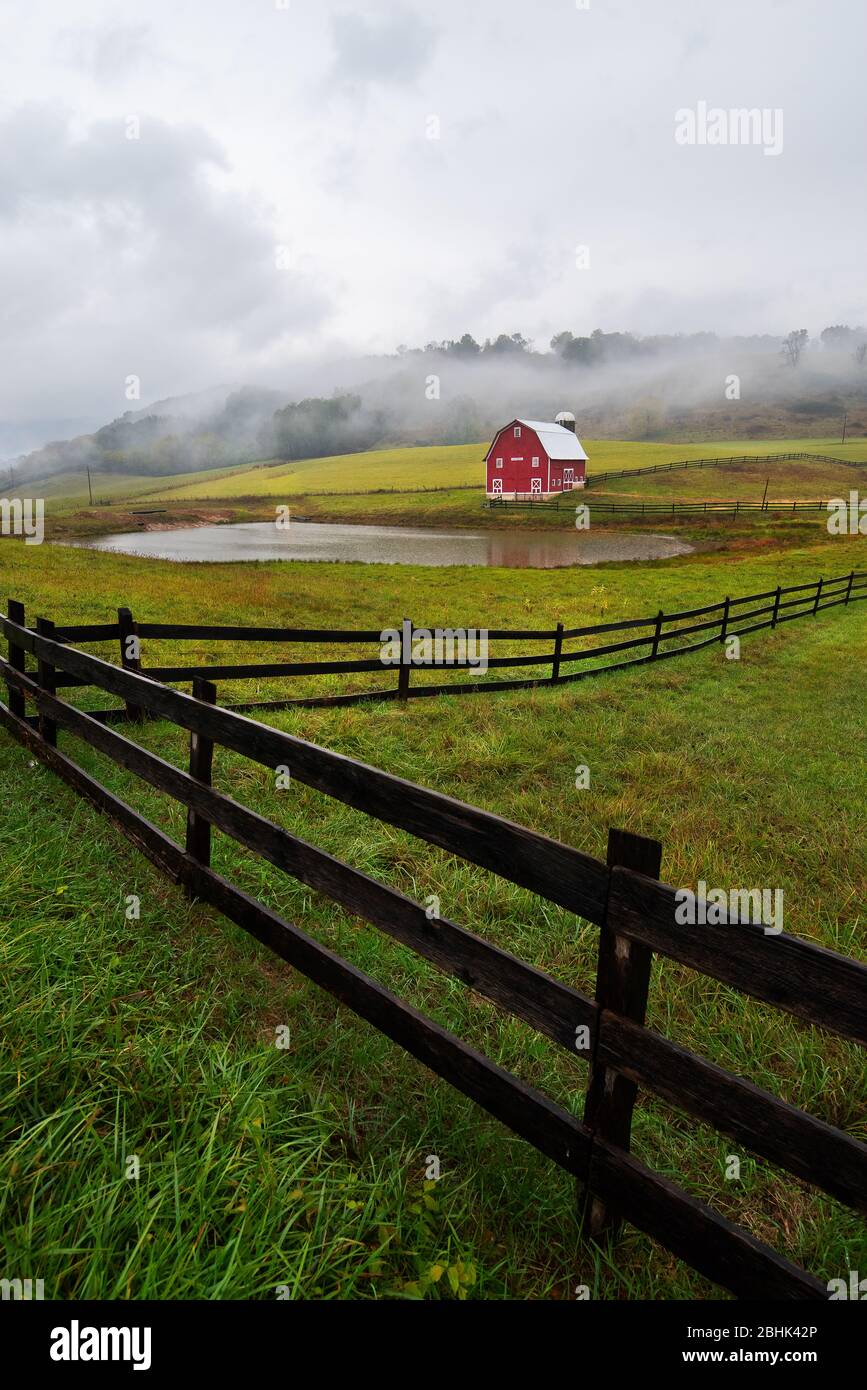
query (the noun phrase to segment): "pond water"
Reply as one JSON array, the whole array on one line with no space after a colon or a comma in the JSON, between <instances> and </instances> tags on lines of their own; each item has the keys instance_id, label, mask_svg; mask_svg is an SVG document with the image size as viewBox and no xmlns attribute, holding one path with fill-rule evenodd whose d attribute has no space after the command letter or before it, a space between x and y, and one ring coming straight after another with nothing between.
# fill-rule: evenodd
<instances>
[{"instance_id":1,"label":"pond water","mask_svg":"<svg viewBox=\"0 0 867 1390\"><path fill-rule=\"evenodd\" d=\"M638 532L632 534L570 530L491 532L300 522L294 522L286 529L279 529L271 522L196 527L109 535L81 544L87 548L181 561L236 561L265 560L342 561L436 566L472 565L517 568L549 568L614 561L657 559L691 553L694 547L674 537Z\"/></svg>"}]
</instances>

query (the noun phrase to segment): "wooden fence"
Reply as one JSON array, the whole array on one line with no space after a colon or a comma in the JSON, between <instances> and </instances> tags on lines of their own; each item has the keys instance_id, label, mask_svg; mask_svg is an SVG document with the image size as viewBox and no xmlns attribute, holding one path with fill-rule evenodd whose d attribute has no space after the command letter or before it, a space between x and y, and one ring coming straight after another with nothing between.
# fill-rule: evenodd
<instances>
[{"instance_id":1,"label":"wooden fence","mask_svg":"<svg viewBox=\"0 0 867 1390\"><path fill-rule=\"evenodd\" d=\"M118 641L122 666L161 682L245 680L397 671L395 685L352 693L276 700L243 701L232 706L236 710L339 705L384 700L523 689L566 684L591 676L675 657L726 641L867 598L867 571L852 573L739 597L728 596L711 604L667 614L660 610L651 616L571 628L561 624L549 629L469 629L484 634L487 644L528 642L548 650L486 657L488 670L550 667L544 676L486 680L476 674L470 682L412 684L412 672L474 669L468 657L412 664L412 640L422 630L406 618L400 663L386 666L381 655L351 660L297 661L195 665L142 665L140 653L144 640L207 641L373 646L382 653L382 630L316 629L137 622L129 608L118 609L118 622L54 626L53 637L63 643ZM147 716L145 708L128 701L124 709L101 710L94 716L107 722ZM23 605L11 599L8 617L23 625ZM59 678L63 687L85 683L72 673ZM612 655L617 661L590 665ZM609 640L619 633L630 634L622 640ZM590 641L589 647L570 645Z\"/></svg>"},{"instance_id":2,"label":"wooden fence","mask_svg":"<svg viewBox=\"0 0 867 1390\"><path fill-rule=\"evenodd\" d=\"M591 474L586 479L586 487L608 480L686 469L720 467L735 463L771 464L782 461L808 460L858 468L864 465L861 462L836 458L828 455L803 452L791 452L761 456L742 455L738 456L704 458L669 462L633 469L615 470Z\"/></svg>"},{"instance_id":3,"label":"wooden fence","mask_svg":"<svg viewBox=\"0 0 867 1390\"><path fill-rule=\"evenodd\" d=\"M533 494L517 494L514 500L489 499L480 505L489 509L505 508L526 509L546 508L574 512L577 505L584 505L595 515L615 515L665 517L710 514L718 516L737 516L741 514L760 512L789 516L810 513L816 514L828 508L832 499L763 500L759 501L742 499L649 501L641 502L631 500L620 502L575 501L576 492L568 493L533 501Z\"/></svg>"},{"instance_id":4,"label":"wooden fence","mask_svg":"<svg viewBox=\"0 0 867 1390\"><path fill-rule=\"evenodd\" d=\"M213 906L583 1183L585 1229L599 1239L625 1219L716 1283L744 1298L827 1298L826 1285L630 1154L631 1119L639 1087L850 1207L867 1211L867 1145L645 1027L651 961L654 951L813 1025L867 1046L867 966L788 934L767 936L761 926L730 917L723 926L678 926L676 890L659 881L661 845L620 830L610 832L606 862L472 806L216 706L214 685L199 680L192 696L62 643L46 619L32 630L13 617L0 619L10 652L0 669L10 691L0 721L12 735L120 828L135 845L189 894ZM581 992L447 919L430 920L422 904L290 833L214 788L211 763L215 744L271 769L289 766L291 778L553 902L601 928L595 998ZM413 950L590 1066L582 1119L517 1078L210 868L212 827ZM190 733L189 772L174 766L56 694L61 677L94 686ZM61 729L187 808L187 836L183 847L85 771L57 742ZM35 675L24 669L28 654L38 662Z\"/></svg>"}]
</instances>

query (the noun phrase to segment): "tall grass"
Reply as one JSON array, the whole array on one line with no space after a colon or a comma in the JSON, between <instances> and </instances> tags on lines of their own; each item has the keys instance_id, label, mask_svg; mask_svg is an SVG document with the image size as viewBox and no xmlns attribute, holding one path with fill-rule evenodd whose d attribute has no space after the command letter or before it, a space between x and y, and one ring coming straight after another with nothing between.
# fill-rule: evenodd
<instances>
[{"instance_id":1,"label":"tall grass","mask_svg":"<svg viewBox=\"0 0 867 1390\"><path fill-rule=\"evenodd\" d=\"M0 1199L7 1276L45 1278L47 1293L68 1297L571 1298L579 1282L603 1298L715 1296L713 1288L638 1232L604 1252L578 1240L575 1193L567 1177L377 1033L206 908L191 905L119 835L4 734L0 762L9 795L1 800L3 967ZM660 837L668 882L782 886L788 930L864 959L863 723L867 614L863 604L745 640L739 663L712 649L677 663L554 690L274 715L274 724L536 827L602 858L611 824ZM779 553L715 556L597 571L427 571L358 566L184 566L11 543L0 550L7 590L58 621L109 619L120 602L145 619L375 625L394 614L453 624L597 621L863 566L863 542L826 540ZM445 913L569 983L592 991L598 931L564 911L299 785L278 793L268 771L218 750L215 783L278 823L420 899L435 892ZM692 1049L860 1137L867 1135L863 1054L670 962L655 963L649 1023ZM217 835L216 867L577 1114L587 1079L583 1065L365 924ZM641 1097L634 1146L641 1157L825 1278L867 1261L863 1224L845 1209L658 1102ZM181 809L61 734L83 764L178 837L184 832ZM154 723L136 731L144 743L183 766L188 751L180 730ZM740 1182L723 1178L728 1153L743 1158ZM590 789L575 790L576 764L590 765ZM425 1182L429 1155L440 1157L441 1181ZM141 918L126 919L130 896L140 898Z\"/></svg>"}]
</instances>

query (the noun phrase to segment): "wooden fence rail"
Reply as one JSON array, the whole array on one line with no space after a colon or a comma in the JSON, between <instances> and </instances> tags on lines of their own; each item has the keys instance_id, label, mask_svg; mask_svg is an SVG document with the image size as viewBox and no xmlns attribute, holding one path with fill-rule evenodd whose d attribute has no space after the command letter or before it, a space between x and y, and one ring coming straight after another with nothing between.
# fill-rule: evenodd
<instances>
[{"instance_id":1,"label":"wooden fence rail","mask_svg":"<svg viewBox=\"0 0 867 1390\"><path fill-rule=\"evenodd\" d=\"M729 917L724 925L696 930L676 923L676 890L658 881L661 845L643 837L612 830L606 863L513 822L214 705L214 687L201 682L190 696L136 671L83 652L42 625L26 627L19 606L0 625L10 648L0 672L11 694L0 715L7 730L113 822L185 891L219 910L585 1184L591 1235L630 1221L713 1281L743 1297L825 1298L827 1286L629 1154L632 1111L639 1089L730 1136L753 1152L859 1210L867 1210L867 1145L674 1043L643 1024L653 953L676 960L803 1020L867 1045L867 966L787 934L768 936L760 925ZM226 748L268 768L289 767L291 777L554 902L601 928L596 998L591 998L446 918L430 920L423 905L285 830L213 787L213 747ZM416 952L591 1066L583 1121L515 1077L210 868L214 828ZM189 772L175 767L96 716L70 705L53 687L59 673L105 691L153 718L168 720L191 734ZM187 838L184 849L75 762L56 742L57 730L90 746L188 809ZM23 653L37 659L37 674L22 670Z\"/></svg>"},{"instance_id":2,"label":"wooden fence rail","mask_svg":"<svg viewBox=\"0 0 867 1390\"><path fill-rule=\"evenodd\" d=\"M773 513L788 516L812 513L817 515L828 508L830 499L763 500L759 501L743 499L644 501L605 502L593 500L576 504L574 491L564 495L534 500L534 494L517 494L514 499L489 498L480 505L489 509L505 508L518 509L546 509L574 511L577 505L585 505L593 514L659 517L711 515L735 517L742 514Z\"/></svg>"},{"instance_id":3,"label":"wooden fence rail","mask_svg":"<svg viewBox=\"0 0 867 1390\"><path fill-rule=\"evenodd\" d=\"M791 452L761 456L746 455L723 457L714 457L676 461L646 466L636 469L610 470L605 472L588 475L586 479L587 487L607 480L679 470L714 467L722 467L735 463L745 463L768 464L782 461L807 460L828 463L857 468L863 466L863 462L841 459L822 454L803 452Z\"/></svg>"},{"instance_id":4,"label":"wooden fence rail","mask_svg":"<svg viewBox=\"0 0 867 1390\"><path fill-rule=\"evenodd\" d=\"M548 667L544 676L523 675L516 679L483 679L476 666L471 682L418 684L411 681L414 671L473 671L474 661L459 655L440 661L387 663L382 659L382 630L137 622L128 608L120 609L118 623L57 624L53 634L62 644L119 641L122 667L163 683L311 677L397 671L396 685L342 694L239 702L230 707L239 710L340 705L373 701L523 689L550 684L561 685L605 673L675 657L803 617L814 617L827 609L867 599L867 571L851 573L738 597L727 596L713 603L677 612L569 628L559 623L551 629L469 629L484 636L485 643L545 643L546 650L485 657L487 670ZM256 642L261 643L374 646L381 654L364 658L197 665L143 665L140 644L151 640ZM97 712L106 721L147 718L147 710L126 698L124 708ZM87 672L54 672L57 689L88 685ZM410 652L418 628L408 619L392 630L405 632ZM23 625L24 608L11 599L7 617ZM618 634L630 634L619 640L603 640ZM16 662L24 659L13 644ZM593 664L609 656L618 660Z\"/></svg>"}]
</instances>

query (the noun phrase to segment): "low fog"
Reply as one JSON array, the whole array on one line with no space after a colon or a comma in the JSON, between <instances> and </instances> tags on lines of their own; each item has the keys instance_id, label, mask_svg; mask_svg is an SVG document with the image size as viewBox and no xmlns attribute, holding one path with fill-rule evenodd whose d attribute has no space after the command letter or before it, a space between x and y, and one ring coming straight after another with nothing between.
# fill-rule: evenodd
<instances>
[{"instance_id":1,"label":"low fog","mask_svg":"<svg viewBox=\"0 0 867 1390\"><path fill-rule=\"evenodd\" d=\"M225 384L202 393L138 405L98 429L7 461L13 484L80 470L160 475L265 459L293 459L398 445L448 445L484 440L512 417L551 418L561 409L573 410L584 438L688 439L835 436L846 422L847 438L867 436L867 332L836 325L812 342L801 334L720 339L711 334L646 338L598 331L583 338L565 330L541 350L517 333L478 343L469 336L419 348L402 347L393 354L307 365L282 386L265 382Z\"/></svg>"},{"instance_id":2,"label":"low fog","mask_svg":"<svg viewBox=\"0 0 867 1390\"><path fill-rule=\"evenodd\" d=\"M863 365L820 339L824 326L867 323L861 228L867 208L862 87L867 11L857 0L705 3L545 0L526 5L450 0L321 0L320 5L154 0L144 9L107 0L28 0L9 30L0 113L0 459L15 460L56 440L79 442L41 454L25 471L80 467L164 470L257 458L319 437L321 448L485 438L505 416L575 410L583 434L684 438L834 433L848 408L850 431L863 430ZM394 349L472 333L479 344L520 330L534 348L485 352L481 358ZM684 137L684 113L755 111L750 139ZM548 346L562 329L588 338L597 326L607 335L604 352L561 357ZM812 339L795 369L778 354L783 336L804 326ZM275 434L274 411L339 392L354 401L291 411Z\"/></svg>"}]
</instances>

